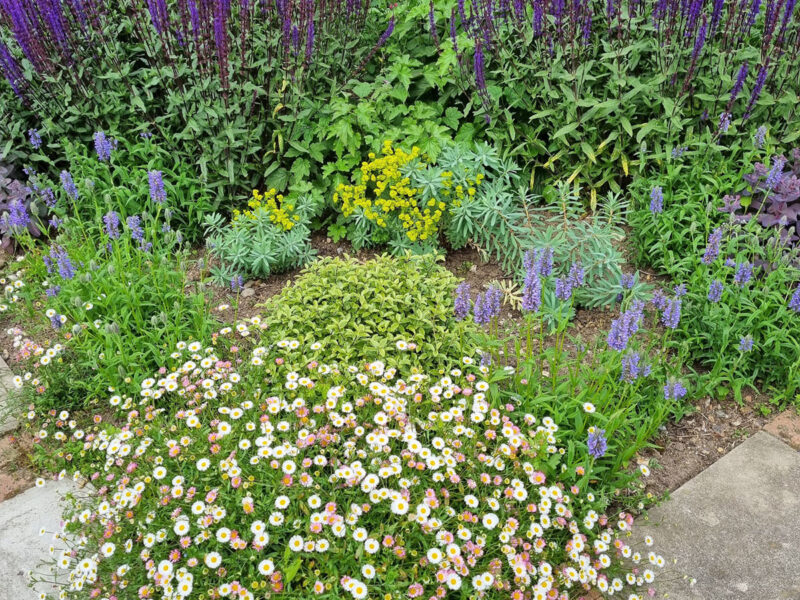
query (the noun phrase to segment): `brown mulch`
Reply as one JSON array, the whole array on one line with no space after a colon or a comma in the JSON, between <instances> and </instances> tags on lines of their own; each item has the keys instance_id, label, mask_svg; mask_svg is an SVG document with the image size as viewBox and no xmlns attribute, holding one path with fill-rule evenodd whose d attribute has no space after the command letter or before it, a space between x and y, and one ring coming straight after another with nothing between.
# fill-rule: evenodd
<instances>
[{"instance_id":1,"label":"brown mulch","mask_svg":"<svg viewBox=\"0 0 800 600\"><path fill-rule=\"evenodd\" d=\"M25 433L17 432L0 437L0 502L10 498L33 486L36 478L29 459L31 448L31 440Z\"/></svg>"}]
</instances>

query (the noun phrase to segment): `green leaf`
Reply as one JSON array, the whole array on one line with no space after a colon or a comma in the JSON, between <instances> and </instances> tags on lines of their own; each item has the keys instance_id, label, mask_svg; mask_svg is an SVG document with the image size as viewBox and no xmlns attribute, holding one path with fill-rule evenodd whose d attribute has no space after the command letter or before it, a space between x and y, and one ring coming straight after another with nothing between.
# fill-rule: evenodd
<instances>
[{"instance_id":1,"label":"green leaf","mask_svg":"<svg viewBox=\"0 0 800 600\"><path fill-rule=\"evenodd\" d=\"M572 122L560 128L553 136L555 139L562 138L568 134L576 130L578 126L578 122Z\"/></svg>"}]
</instances>

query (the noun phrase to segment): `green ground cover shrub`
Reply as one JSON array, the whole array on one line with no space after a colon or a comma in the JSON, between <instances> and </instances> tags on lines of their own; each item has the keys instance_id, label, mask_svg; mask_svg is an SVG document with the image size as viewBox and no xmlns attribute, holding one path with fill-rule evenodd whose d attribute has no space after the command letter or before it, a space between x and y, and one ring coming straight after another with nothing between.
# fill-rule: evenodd
<instances>
[{"instance_id":1,"label":"green ground cover shrub","mask_svg":"<svg viewBox=\"0 0 800 600\"><path fill-rule=\"evenodd\" d=\"M262 324L265 328L263 340L274 343L281 339L295 339L305 348L318 343L317 355L341 363L382 360L399 348L412 350L402 354L404 366L414 366L430 371L457 360L475 345L470 336L471 328L467 323L455 323L450 306L458 280L449 271L438 265L433 255L398 257L381 256L362 264L354 259L321 258L306 267L298 279L264 304Z\"/></svg>"},{"instance_id":2,"label":"green ground cover shrub","mask_svg":"<svg viewBox=\"0 0 800 600\"><path fill-rule=\"evenodd\" d=\"M71 579L64 587L66 598L84 598L93 590L154 596L173 589L179 598L197 595L252 599L269 593L291 598L425 597L439 589L446 595L477 594L500 597L532 588L541 595L552 589L566 598L592 568L591 588L645 593L663 559L656 553L643 557L631 547L632 515L623 511L607 517L603 496L595 493L590 462L582 472L567 468L558 425L546 415L539 417L512 403L497 403L483 370L466 359L435 373L388 368L381 362L365 362L346 368L322 360L307 363L308 347L260 346L244 354L228 352L217 345L196 344L177 350L167 369L142 382L140 398L169 408L129 417L125 430L106 429L83 440L86 467L79 480L101 473L109 492L75 499L66 524L67 550L56 554L57 568ZM75 434L53 419L47 427L64 435L63 448L73 447ZM514 536L526 539L532 553L509 551ZM641 564L638 578L611 548ZM607 549L593 568L589 557L598 544Z\"/></svg>"}]
</instances>

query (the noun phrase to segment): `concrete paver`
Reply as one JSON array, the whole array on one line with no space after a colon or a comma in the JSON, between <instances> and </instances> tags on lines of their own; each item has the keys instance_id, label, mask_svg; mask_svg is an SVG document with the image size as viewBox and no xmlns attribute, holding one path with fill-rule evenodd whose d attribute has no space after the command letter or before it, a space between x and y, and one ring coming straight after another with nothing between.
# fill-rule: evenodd
<instances>
[{"instance_id":1,"label":"concrete paver","mask_svg":"<svg viewBox=\"0 0 800 600\"><path fill-rule=\"evenodd\" d=\"M650 511L648 520L640 519L636 530L637 536L651 534L655 540L653 548L667 560L667 566L658 573L656 598L665 597L676 600L800 600L800 571L797 561L800 556L800 453L763 430L755 435L674 492L668 501ZM691 577L697 581L690 585Z\"/></svg>"},{"instance_id":2,"label":"concrete paver","mask_svg":"<svg viewBox=\"0 0 800 600\"><path fill-rule=\"evenodd\" d=\"M38 600L40 592L53 593L56 589L52 584L39 582L33 588L29 587L30 579L28 574L32 571L52 580L54 575L49 569L55 565L42 565L43 562L53 560L49 553L49 546L63 547L53 542L53 533L60 531L63 495L77 489L77 485L68 479L48 482L42 487L35 487L0 504L0 579L2 586L0 597L16 600ZM44 535L40 535L40 530L43 526L48 532Z\"/></svg>"}]
</instances>

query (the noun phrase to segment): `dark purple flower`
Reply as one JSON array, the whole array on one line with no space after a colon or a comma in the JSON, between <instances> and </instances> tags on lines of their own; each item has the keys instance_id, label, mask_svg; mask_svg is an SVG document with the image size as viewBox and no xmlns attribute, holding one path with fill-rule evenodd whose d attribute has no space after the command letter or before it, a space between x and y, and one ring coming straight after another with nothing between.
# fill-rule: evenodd
<instances>
[{"instance_id":1,"label":"dark purple flower","mask_svg":"<svg viewBox=\"0 0 800 600\"><path fill-rule=\"evenodd\" d=\"M750 116L759 98L768 74L768 67L766 63L760 67L755 84L752 91L747 107L744 114L744 119L748 119Z\"/></svg>"},{"instance_id":2,"label":"dark purple flower","mask_svg":"<svg viewBox=\"0 0 800 600\"><path fill-rule=\"evenodd\" d=\"M605 438L605 430L601 429L597 429L589 434L587 444L589 454L595 459L602 458L605 454L607 450L607 438Z\"/></svg>"},{"instance_id":3,"label":"dark purple flower","mask_svg":"<svg viewBox=\"0 0 800 600\"><path fill-rule=\"evenodd\" d=\"M661 186L656 186L652 188L650 196L650 212L654 214L659 214L663 212L663 192Z\"/></svg>"},{"instance_id":4,"label":"dark purple flower","mask_svg":"<svg viewBox=\"0 0 800 600\"><path fill-rule=\"evenodd\" d=\"M676 297L682 297L686 295L687 293L687 287L685 283L683 283L676 285L673 289L674 293Z\"/></svg>"},{"instance_id":5,"label":"dark purple flower","mask_svg":"<svg viewBox=\"0 0 800 600\"><path fill-rule=\"evenodd\" d=\"M50 287L45 290L45 293L47 297L53 297L57 296L60 292L62 288L58 285L54 286Z\"/></svg>"},{"instance_id":6,"label":"dark purple flower","mask_svg":"<svg viewBox=\"0 0 800 600\"><path fill-rule=\"evenodd\" d=\"M6 45L0 39L0 70L8 81L15 95L25 103L25 97L22 91L26 85L26 81L18 62L11 53ZM35 57L27 47L22 39L18 38L24 54L34 63Z\"/></svg>"},{"instance_id":7,"label":"dark purple flower","mask_svg":"<svg viewBox=\"0 0 800 600\"><path fill-rule=\"evenodd\" d=\"M232 292L238 292L243 289L244 285L244 281L242 275L236 275L231 280L230 285Z\"/></svg>"},{"instance_id":8,"label":"dark purple flower","mask_svg":"<svg viewBox=\"0 0 800 600\"><path fill-rule=\"evenodd\" d=\"M485 69L483 48L481 43L478 43L475 49L474 56L474 71L476 86L480 97L484 100L488 98L488 94L485 79Z\"/></svg>"},{"instance_id":9,"label":"dark purple flower","mask_svg":"<svg viewBox=\"0 0 800 600\"><path fill-rule=\"evenodd\" d=\"M736 80L732 88L728 106L729 111L739 94L743 88L749 69L749 63L745 61L741 66L737 74Z\"/></svg>"},{"instance_id":10,"label":"dark purple flower","mask_svg":"<svg viewBox=\"0 0 800 600\"><path fill-rule=\"evenodd\" d=\"M164 204L166 200L166 192L164 187L163 176L162 172L154 170L152 171L148 171L149 190L152 201L157 204Z\"/></svg>"},{"instance_id":11,"label":"dark purple flower","mask_svg":"<svg viewBox=\"0 0 800 600\"><path fill-rule=\"evenodd\" d=\"M313 19L309 19L306 34L306 40L305 57L306 63L310 63L312 57L315 37L315 28Z\"/></svg>"},{"instance_id":12,"label":"dark purple flower","mask_svg":"<svg viewBox=\"0 0 800 600\"><path fill-rule=\"evenodd\" d=\"M28 132L29 137L29 141L32 147L36 149L40 148L42 144L42 139L37 129L29 129Z\"/></svg>"},{"instance_id":13,"label":"dark purple flower","mask_svg":"<svg viewBox=\"0 0 800 600\"><path fill-rule=\"evenodd\" d=\"M705 18L699 29L695 42L692 53L691 58L693 62L697 61L704 46L706 39L707 29L707 25Z\"/></svg>"},{"instance_id":14,"label":"dark purple flower","mask_svg":"<svg viewBox=\"0 0 800 600\"><path fill-rule=\"evenodd\" d=\"M434 4L432 0L430 1L429 8L429 27L430 33L432 37L437 48L439 48L440 42L436 27Z\"/></svg>"},{"instance_id":15,"label":"dark purple flower","mask_svg":"<svg viewBox=\"0 0 800 600\"><path fill-rule=\"evenodd\" d=\"M707 299L713 303L716 303L720 301L724 288L723 284L719 280L715 280L710 283Z\"/></svg>"},{"instance_id":16,"label":"dark purple flower","mask_svg":"<svg viewBox=\"0 0 800 600\"><path fill-rule=\"evenodd\" d=\"M702 261L704 264L709 265L715 261L719 255L723 234L722 230L719 226L708 236L708 243Z\"/></svg>"},{"instance_id":17,"label":"dark purple flower","mask_svg":"<svg viewBox=\"0 0 800 600\"><path fill-rule=\"evenodd\" d=\"M60 330L62 328L63 324L61 319L61 315L56 314L51 317L50 318L52 328L56 330Z\"/></svg>"},{"instance_id":18,"label":"dark purple flower","mask_svg":"<svg viewBox=\"0 0 800 600\"><path fill-rule=\"evenodd\" d=\"M69 197L70 197L74 200L78 200L79 194L72 177L71 173L65 170L60 173L60 178L63 188Z\"/></svg>"},{"instance_id":19,"label":"dark purple flower","mask_svg":"<svg viewBox=\"0 0 800 600\"><path fill-rule=\"evenodd\" d=\"M170 26L168 13L166 4L166 0L147 0L147 4L153 26L160 35L168 31Z\"/></svg>"},{"instance_id":20,"label":"dark purple flower","mask_svg":"<svg viewBox=\"0 0 800 600\"><path fill-rule=\"evenodd\" d=\"M470 295L470 283L464 282L457 286L454 307L455 317L458 322L466 318L470 313L471 308Z\"/></svg>"}]
</instances>

